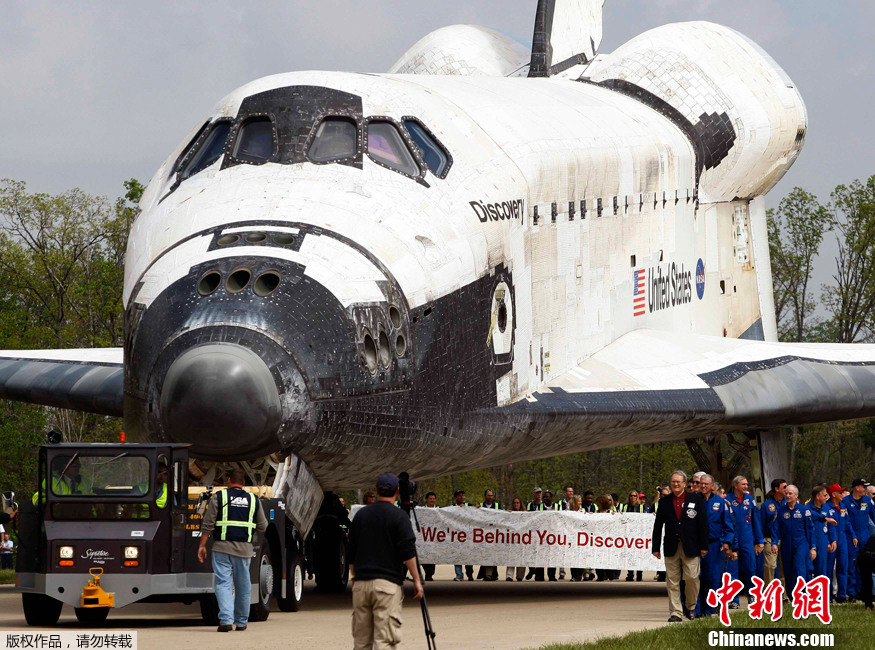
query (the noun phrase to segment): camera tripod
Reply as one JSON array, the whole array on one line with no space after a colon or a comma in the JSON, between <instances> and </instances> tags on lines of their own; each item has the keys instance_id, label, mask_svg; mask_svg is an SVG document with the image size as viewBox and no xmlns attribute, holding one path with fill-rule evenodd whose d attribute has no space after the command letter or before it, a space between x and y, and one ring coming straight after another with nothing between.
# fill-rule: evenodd
<instances>
[{"instance_id":1,"label":"camera tripod","mask_svg":"<svg viewBox=\"0 0 875 650\"><path fill-rule=\"evenodd\" d=\"M415 491L415 483L410 481L408 472L402 472L399 476L400 506L409 516L412 511L417 533L422 534L416 513L417 502L411 499L411 493ZM433 628L427 604L425 595L423 590L423 595L420 601L421 609L428 650L436 650L436 645L435 640L436 634ZM416 561L416 569L422 583L424 585L424 575L419 561L418 554L414 549Z\"/></svg>"}]
</instances>

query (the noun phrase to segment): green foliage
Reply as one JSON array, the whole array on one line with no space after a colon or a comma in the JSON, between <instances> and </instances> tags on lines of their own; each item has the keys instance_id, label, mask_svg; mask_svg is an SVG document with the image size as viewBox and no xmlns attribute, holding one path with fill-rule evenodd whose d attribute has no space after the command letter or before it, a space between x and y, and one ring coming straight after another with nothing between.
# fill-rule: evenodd
<instances>
[{"instance_id":1,"label":"green foliage","mask_svg":"<svg viewBox=\"0 0 875 650\"><path fill-rule=\"evenodd\" d=\"M643 445L637 445L597 450L522 462L504 466L461 473L423 481L417 498L422 501L426 492L435 491L438 505L451 504L453 491L464 488L468 504L479 504L486 489L493 489L502 507L508 508L513 497L520 497L524 504L531 500L532 490L535 486L552 490L558 501L565 485L571 484L577 494L581 494L586 490L593 490L596 495L617 492L623 500L624 493L633 488L646 492L649 503L655 495L655 486L667 483L670 472L679 468L689 473L696 467L683 441Z\"/></svg>"},{"instance_id":2,"label":"green foliage","mask_svg":"<svg viewBox=\"0 0 875 650\"><path fill-rule=\"evenodd\" d=\"M132 178L124 183L126 194L113 204L103 197L95 197L76 189L56 195L28 193L25 183L9 180L0 181L0 349L19 349L117 347L123 342L123 317L122 294L125 252L128 234L144 187ZM14 490L20 495L32 494L36 484L36 448L45 441L45 433L50 426L58 426L68 441L107 441L116 439L122 423L118 419L90 414L2 401L0 407L0 487Z\"/></svg>"},{"instance_id":3,"label":"green foliage","mask_svg":"<svg viewBox=\"0 0 875 650\"><path fill-rule=\"evenodd\" d=\"M0 570L0 585L8 584L12 584L14 582L15 576L14 570L7 570L3 569L5 570Z\"/></svg>"},{"instance_id":4,"label":"green foliage","mask_svg":"<svg viewBox=\"0 0 875 650\"><path fill-rule=\"evenodd\" d=\"M19 403L4 401L0 403L0 443L4 452L0 456L0 489L16 491L16 500L21 501L29 497L35 490L37 482L36 460L38 446L45 443L48 413L45 408Z\"/></svg>"},{"instance_id":5,"label":"green foliage","mask_svg":"<svg viewBox=\"0 0 875 650\"><path fill-rule=\"evenodd\" d=\"M814 261L826 231L830 229L832 222L828 210L820 204L816 196L796 186L788 196L781 200L777 209L768 211L768 222L776 311L779 327L779 338L785 341L799 341L803 340L815 302L813 295L808 289L812 274Z\"/></svg>"},{"instance_id":6,"label":"green foliage","mask_svg":"<svg viewBox=\"0 0 875 650\"><path fill-rule=\"evenodd\" d=\"M875 253L875 174L864 183L858 180L848 185L838 185L831 195L832 221L837 232L838 254L836 258L836 269L833 276L834 285L823 287L823 301L833 320L838 342L851 343L872 337L875 326Z\"/></svg>"}]
</instances>

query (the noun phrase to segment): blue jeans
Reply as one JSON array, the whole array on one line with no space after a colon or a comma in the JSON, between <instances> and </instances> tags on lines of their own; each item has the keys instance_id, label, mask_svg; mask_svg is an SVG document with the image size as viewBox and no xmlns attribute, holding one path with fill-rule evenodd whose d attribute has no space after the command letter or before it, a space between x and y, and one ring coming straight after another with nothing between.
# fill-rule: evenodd
<instances>
[{"instance_id":1,"label":"blue jeans","mask_svg":"<svg viewBox=\"0 0 875 650\"><path fill-rule=\"evenodd\" d=\"M251 595L251 587L249 569L251 558L243 558L219 552L212 552L212 564L215 577L215 591L219 608L219 625L229 625L233 623L239 626L247 625L249 615Z\"/></svg>"}]
</instances>

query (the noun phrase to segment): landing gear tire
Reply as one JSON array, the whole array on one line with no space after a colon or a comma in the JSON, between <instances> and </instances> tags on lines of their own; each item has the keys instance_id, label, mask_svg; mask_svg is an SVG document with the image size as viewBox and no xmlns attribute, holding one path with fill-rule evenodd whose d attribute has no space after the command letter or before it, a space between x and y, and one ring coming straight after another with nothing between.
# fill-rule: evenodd
<instances>
[{"instance_id":1,"label":"landing gear tire","mask_svg":"<svg viewBox=\"0 0 875 650\"><path fill-rule=\"evenodd\" d=\"M78 621L84 625L98 625L102 624L106 621L110 608L106 607L96 607L92 608L75 608L75 613Z\"/></svg>"},{"instance_id":2,"label":"landing gear tire","mask_svg":"<svg viewBox=\"0 0 875 650\"><path fill-rule=\"evenodd\" d=\"M317 590L322 592L339 593L345 590L348 582L349 568L347 557L347 545L346 538L340 527L326 527L318 532L316 541L315 574Z\"/></svg>"},{"instance_id":3,"label":"landing gear tire","mask_svg":"<svg viewBox=\"0 0 875 650\"><path fill-rule=\"evenodd\" d=\"M207 594L200 597L200 606L203 623L207 626L218 626L219 622L219 607L215 594Z\"/></svg>"},{"instance_id":4,"label":"landing gear tire","mask_svg":"<svg viewBox=\"0 0 875 650\"><path fill-rule=\"evenodd\" d=\"M22 604L27 624L31 626L42 627L54 626L58 621L63 606L62 602L43 594L31 593L22 593Z\"/></svg>"},{"instance_id":5,"label":"landing gear tire","mask_svg":"<svg viewBox=\"0 0 875 650\"><path fill-rule=\"evenodd\" d=\"M265 540L262 547L262 552L258 560L258 565L256 573L256 578L258 581L258 602L250 606L249 621L254 622L266 621L270 613L270 602L273 595L274 583L274 573L270 548L270 544Z\"/></svg>"},{"instance_id":6,"label":"landing gear tire","mask_svg":"<svg viewBox=\"0 0 875 650\"><path fill-rule=\"evenodd\" d=\"M277 597L277 602L281 611L286 612L296 612L300 610L303 594L304 571L302 567L300 558L297 553L289 553L289 557L287 574L287 597Z\"/></svg>"}]
</instances>

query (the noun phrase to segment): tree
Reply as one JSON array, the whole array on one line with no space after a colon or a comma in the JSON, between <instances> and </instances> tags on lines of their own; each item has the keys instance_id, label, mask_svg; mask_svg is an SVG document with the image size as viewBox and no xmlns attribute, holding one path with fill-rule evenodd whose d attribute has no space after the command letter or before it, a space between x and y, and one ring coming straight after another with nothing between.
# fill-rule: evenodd
<instances>
[{"instance_id":1,"label":"tree","mask_svg":"<svg viewBox=\"0 0 875 650\"><path fill-rule=\"evenodd\" d=\"M852 343L872 336L875 322L875 233L875 176L871 176L865 183L856 180L848 186L838 185L831 195L832 222L837 232L838 254L836 258L836 268L833 278L835 287L823 286L823 301L832 317L837 342Z\"/></svg>"},{"instance_id":2,"label":"tree","mask_svg":"<svg viewBox=\"0 0 875 650\"><path fill-rule=\"evenodd\" d=\"M24 183L8 180L0 181L0 349L70 348L120 346L123 341L123 316L122 293L127 236L144 188L137 180L125 181L126 195L113 203L102 197L91 196L77 189L54 195L28 193ZM74 411L0 401L0 481L5 489L14 489L24 495L36 487L36 448L45 442L44 432L51 426L59 427L68 441L107 441L116 439L122 424L118 419Z\"/></svg>"},{"instance_id":3,"label":"tree","mask_svg":"<svg viewBox=\"0 0 875 650\"><path fill-rule=\"evenodd\" d=\"M830 213L818 200L816 196L796 186L788 196L781 200L777 209L768 211L769 240L779 337L782 341L801 341L805 339L811 315L816 305L813 294L809 291L814 262L825 233L832 227Z\"/></svg>"}]
</instances>

